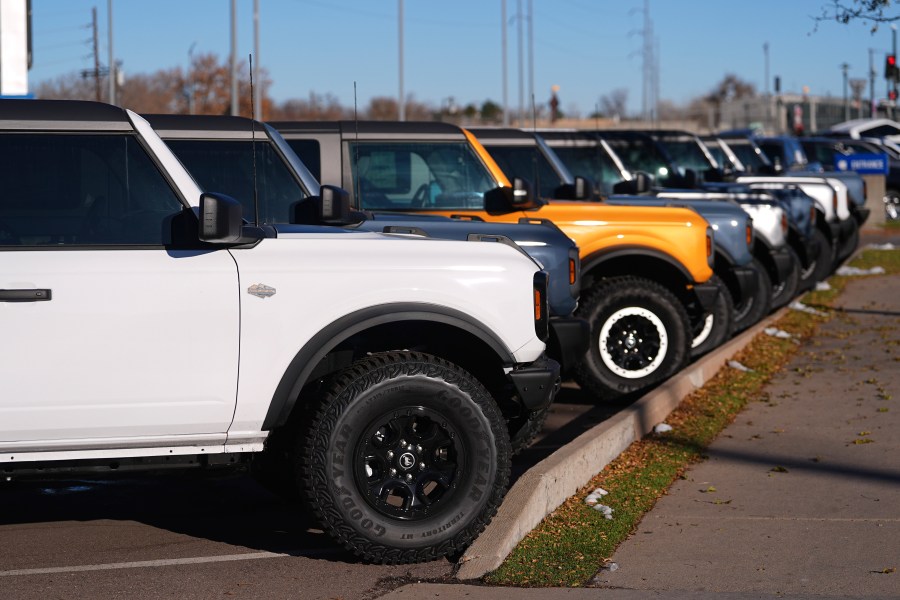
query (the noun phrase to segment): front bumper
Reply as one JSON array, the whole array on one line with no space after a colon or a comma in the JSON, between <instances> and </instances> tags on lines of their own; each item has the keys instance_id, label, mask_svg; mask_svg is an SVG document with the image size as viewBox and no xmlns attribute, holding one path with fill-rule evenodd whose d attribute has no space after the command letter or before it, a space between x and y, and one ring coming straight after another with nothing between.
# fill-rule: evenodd
<instances>
[{"instance_id":1,"label":"front bumper","mask_svg":"<svg viewBox=\"0 0 900 600\"><path fill-rule=\"evenodd\" d=\"M854 218L849 218L839 222L839 238L842 242L848 240L852 236L854 231L858 227L856 222Z\"/></svg>"},{"instance_id":2,"label":"front bumper","mask_svg":"<svg viewBox=\"0 0 900 600\"><path fill-rule=\"evenodd\" d=\"M771 255L775 268L775 281L772 282L776 284L785 281L795 267L793 258L787 246L780 249L771 251Z\"/></svg>"},{"instance_id":3,"label":"front bumper","mask_svg":"<svg viewBox=\"0 0 900 600\"><path fill-rule=\"evenodd\" d=\"M755 268L751 266L733 266L731 269L731 276L736 283L736 297L734 299L735 304L739 304L752 297L757 292L759 279Z\"/></svg>"},{"instance_id":4,"label":"front bumper","mask_svg":"<svg viewBox=\"0 0 900 600\"><path fill-rule=\"evenodd\" d=\"M532 363L515 367L508 375L513 384L522 403L526 410L534 411L544 408L550 404L558 391L560 386L560 366L558 362L546 357L542 357Z\"/></svg>"},{"instance_id":5,"label":"front bumper","mask_svg":"<svg viewBox=\"0 0 900 600\"><path fill-rule=\"evenodd\" d=\"M863 206L855 206L851 209L851 213L856 220L857 224L861 226L865 223L871 213L871 209L867 208Z\"/></svg>"},{"instance_id":6,"label":"front bumper","mask_svg":"<svg viewBox=\"0 0 900 600\"><path fill-rule=\"evenodd\" d=\"M588 350L590 339L590 328L588 322L584 319L572 317L551 317L550 322L550 337L547 352L548 356L560 363L561 372L565 373L578 364L583 360Z\"/></svg>"},{"instance_id":7,"label":"front bumper","mask_svg":"<svg viewBox=\"0 0 900 600\"><path fill-rule=\"evenodd\" d=\"M693 290L700 305L704 313L708 313L714 308L720 289L716 283L708 282L706 283L693 285Z\"/></svg>"}]
</instances>

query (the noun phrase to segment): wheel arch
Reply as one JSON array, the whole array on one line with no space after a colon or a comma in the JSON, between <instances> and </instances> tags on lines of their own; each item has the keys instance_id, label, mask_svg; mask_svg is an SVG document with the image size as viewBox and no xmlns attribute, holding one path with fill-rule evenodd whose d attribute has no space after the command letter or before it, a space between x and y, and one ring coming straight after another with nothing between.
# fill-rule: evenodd
<instances>
[{"instance_id":1,"label":"wheel arch","mask_svg":"<svg viewBox=\"0 0 900 600\"><path fill-rule=\"evenodd\" d=\"M637 246L629 246L599 251L582 259L582 273L583 289L604 278L625 275L638 275L657 282L678 293L687 285L694 281L688 269L675 258L665 253L655 249Z\"/></svg>"},{"instance_id":2,"label":"wheel arch","mask_svg":"<svg viewBox=\"0 0 900 600\"><path fill-rule=\"evenodd\" d=\"M303 388L311 382L350 365L353 361L369 352L414 348L445 358L467 370L484 383L501 385L497 378L502 376L502 368L516 362L512 352L487 326L468 315L452 308L418 303L398 303L371 307L346 315L324 327L299 350L283 374L273 395L262 429L267 430L286 424Z\"/></svg>"}]
</instances>

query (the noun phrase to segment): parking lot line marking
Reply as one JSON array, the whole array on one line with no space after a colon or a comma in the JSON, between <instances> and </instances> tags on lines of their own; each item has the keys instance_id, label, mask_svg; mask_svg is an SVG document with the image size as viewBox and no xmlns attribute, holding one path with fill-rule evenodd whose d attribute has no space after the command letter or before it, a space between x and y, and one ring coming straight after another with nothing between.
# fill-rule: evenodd
<instances>
[{"instance_id":1,"label":"parking lot line marking","mask_svg":"<svg viewBox=\"0 0 900 600\"><path fill-rule=\"evenodd\" d=\"M180 565L263 559L290 557L294 555L286 553L258 552L240 554L174 559L168 559L100 564L63 567L57 567L0 571L0 577L31 575L69 573L120 569L147 568Z\"/></svg>"}]
</instances>

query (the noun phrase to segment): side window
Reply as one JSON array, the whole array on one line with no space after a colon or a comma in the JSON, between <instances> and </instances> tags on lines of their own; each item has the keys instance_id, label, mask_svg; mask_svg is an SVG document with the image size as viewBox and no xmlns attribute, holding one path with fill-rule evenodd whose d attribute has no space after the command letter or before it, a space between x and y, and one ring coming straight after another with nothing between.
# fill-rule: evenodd
<instances>
[{"instance_id":1,"label":"side window","mask_svg":"<svg viewBox=\"0 0 900 600\"><path fill-rule=\"evenodd\" d=\"M320 145L317 140L297 139L289 139L285 141L297 155L316 179L321 182L321 154Z\"/></svg>"},{"instance_id":2,"label":"side window","mask_svg":"<svg viewBox=\"0 0 900 600\"><path fill-rule=\"evenodd\" d=\"M0 245L25 246L54 246L118 245L161 246L172 244L172 219L182 211L182 206L168 183L135 138L129 135L30 134L0 134L0 178L4 183L0 196Z\"/></svg>"},{"instance_id":3,"label":"side window","mask_svg":"<svg viewBox=\"0 0 900 600\"><path fill-rule=\"evenodd\" d=\"M540 197L547 198L552 198L556 188L563 183L560 177L555 171L544 155L540 153L536 147L524 146L518 147L485 145L486 148L508 178L518 177L527 179L532 182Z\"/></svg>"},{"instance_id":4,"label":"side window","mask_svg":"<svg viewBox=\"0 0 900 600\"><path fill-rule=\"evenodd\" d=\"M205 191L225 193L242 203L243 218L249 221L255 220L254 185L258 199L260 223L269 224L289 223L292 205L306 196L303 189L293 176L288 167L270 144L259 142L255 144L255 174L254 169L254 145L251 141L165 140L168 145Z\"/></svg>"},{"instance_id":5,"label":"side window","mask_svg":"<svg viewBox=\"0 0 900 600\"><path fill-rule=\"evenodd\" d=\"M426 209L483 208L483 193L493 186L486 168L475 156L466 143L393 143L351 142L349 146L355 194L359 205L366 209Z\"/></svg>"}]
</instances>

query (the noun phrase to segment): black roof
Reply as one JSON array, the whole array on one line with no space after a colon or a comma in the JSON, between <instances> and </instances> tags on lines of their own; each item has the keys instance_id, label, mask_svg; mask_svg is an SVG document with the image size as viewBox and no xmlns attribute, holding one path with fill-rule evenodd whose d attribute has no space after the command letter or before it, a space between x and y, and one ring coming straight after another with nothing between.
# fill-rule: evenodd
<instances>
[{"instance_id":1,"label":"black roof","mask_svg":"<svg viewBox=\"0 0 900 600\"><path fill-rule=\"evenodd\" d=\"M111 105L97 102L70 100L40 100L18 99L1 99L0 104L0 121L5 122L4 127L18 124L24 127L36 123L42 123L55 127L66 128L66 124L83 123L87 122L97 125L115 123L119 125L115 129L133 129L124 109Z\"/></svg>"},{"instance_id":2,"label":"black roof","mask_svg":"<svg viewBox=\"0 0 900 600\"><path fill-rule=\"evenodd\" d=\"M457 137L462 138L463 134L461 129L454 124L432 121L363 121L344 120L340 121L273 121L268 123L283 135L288 136L292 133L325 132L334 133L342 132L344 136L358 135L369 137L382 135L387 136L426 135L424 136Z\"/></svg>"},{"instance_id":3,"label":"black roof","mask_svg":"<svg viewBox=\"0 0 900 600\"><path fill-rule=\"evenodd\" d=\"M536 133L546 140L550 141L563 140L583 140L596 141L597 137L596 132L592 130L551 129L539 130Z\"/></svg>"},{"instance_id":4,"label":"black roof","mask_svg":"<svg viewBox=\"0 0 900 600\"><path fill-rule=\"evenodd\" d=\"M195 115L173 114L141 114L156 130L184 131L195 130L208 130L232 132L250 132L253 122L250 118L238 116L220 115ZM258 130L262 130L262 124L257 121L254 126Z\"/></svg>"},{"instance_id":5,"label":"black roof","mask_svg":"<svg viewBox=\"0 0 900 600\"><path fill-rule=\"evenodd\" d=\"M467 129L481 141L504 139L507 140L534 140L534 132L513 128L489 127L476 127Z\"/></svg>"}]
</instances>

